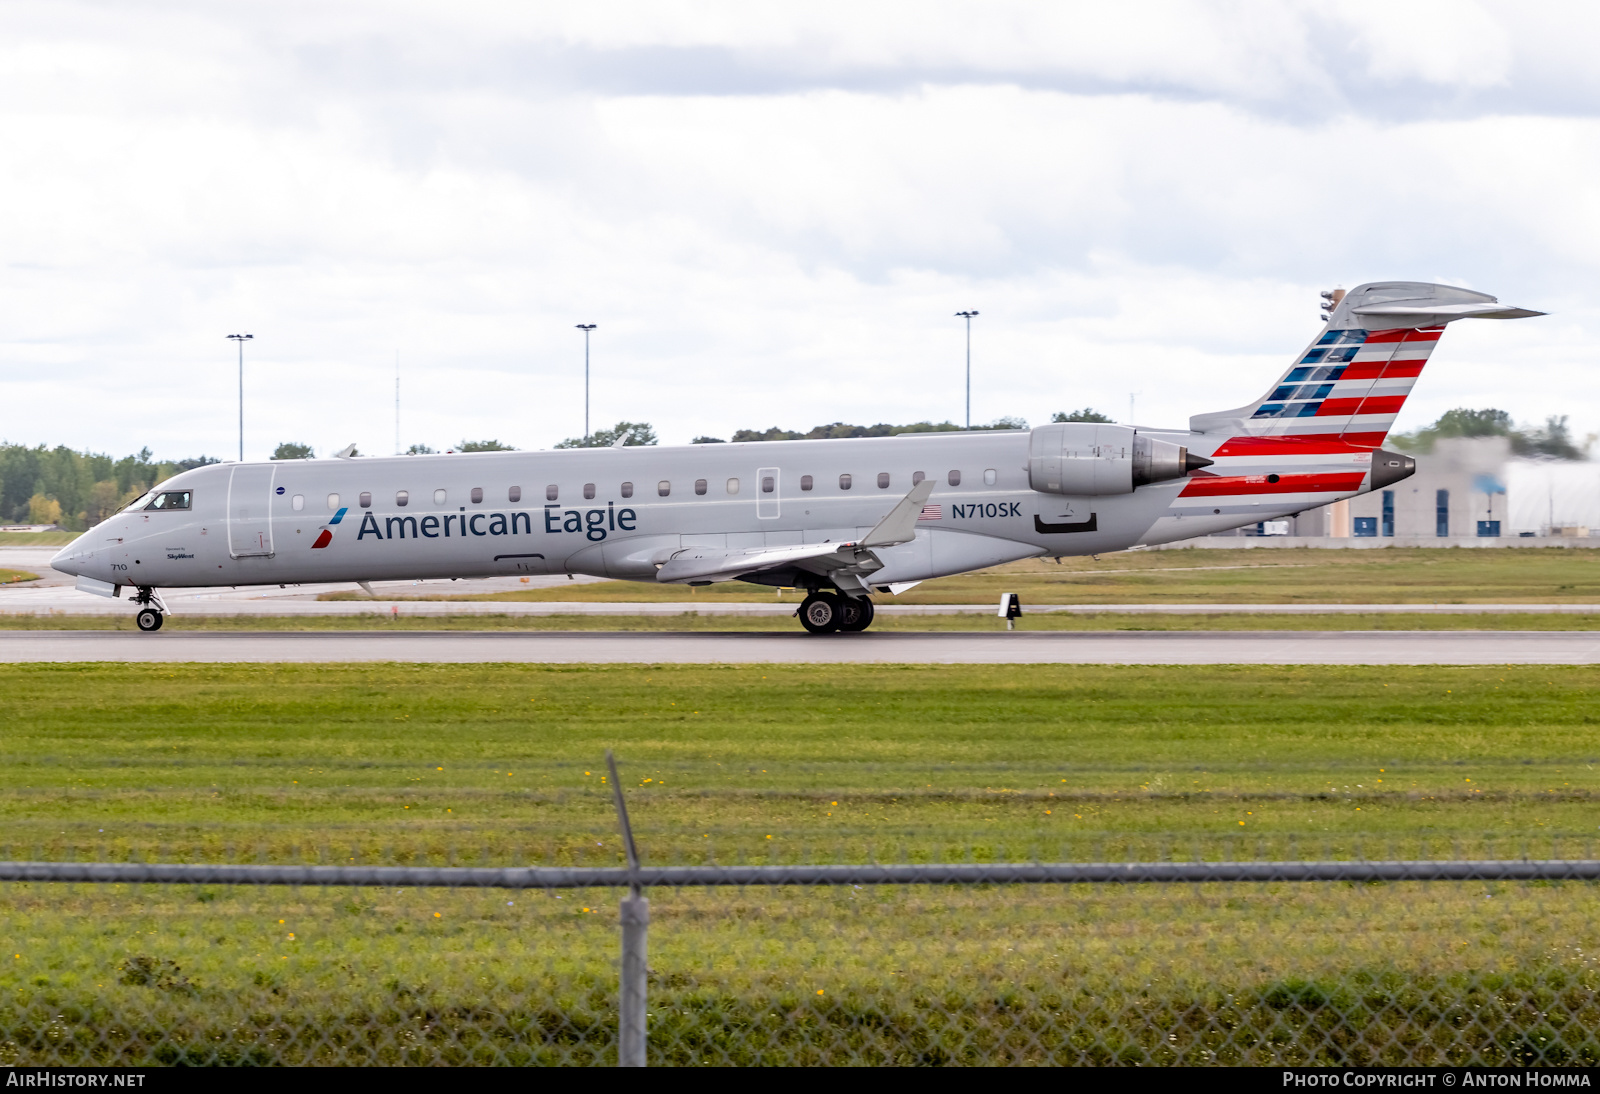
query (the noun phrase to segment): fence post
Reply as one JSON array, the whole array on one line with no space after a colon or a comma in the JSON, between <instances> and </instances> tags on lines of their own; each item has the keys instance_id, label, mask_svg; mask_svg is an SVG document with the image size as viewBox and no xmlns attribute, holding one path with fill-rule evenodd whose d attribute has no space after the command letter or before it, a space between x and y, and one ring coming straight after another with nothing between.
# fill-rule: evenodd
<instances>
[{"instance_id":1,"label":"fence post","mask_svg":"<svg viewBox=\"0 0 1600 1094\"><path fill-rule=\"evenodd\" d=\"M629 898L620 903L620 919L622 942L619 995L618 1067L644 1067L647 1062L647 942L649 907L638 880L639 861L613 754L609 749L606 756L619 823L623 837L629 873Z\"/></svg>"},{"instance_id":2,"label":"fence post","mask_svg":"<svg viewBox=\"0 0 1600 1094\"><path fill-rule=\"evenodd\" d=\"M622 957L621 968L618 1066L646 1067L647 1023L647 932L649 917L648 899L635 896L621 902Z\"/></svg>"}]
</instances>

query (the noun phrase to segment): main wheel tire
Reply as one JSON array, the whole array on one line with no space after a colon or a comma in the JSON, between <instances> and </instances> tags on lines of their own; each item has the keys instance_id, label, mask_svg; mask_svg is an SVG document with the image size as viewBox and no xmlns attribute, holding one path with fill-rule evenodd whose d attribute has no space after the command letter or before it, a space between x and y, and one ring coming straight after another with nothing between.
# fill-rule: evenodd
<instances>
[{"instance_id":1,"label":"main wheel tire","mask_svg":"<svg viewBox=\"0 0 1600 1094\"><path fill-rule=\"evenodd\" d=\"M844 632L858 632L866 630L872 623L875 613L873 602L866 598L840 597L840 618L839 629Z\"/></svg>"},{"instance_id":2,"label":"main wheel tire","mask_svg":"<svg viewBox=\"0 0 1600 1094\"><path fill-rule=\"evenodd\" d=\"M161 629L164 619L163 613L152 607L146 607L139 610L136 616L136 624L141 631L148 632L154 632Z\"/></svg>"},{"instance_id":3,"label":"main wheel tire","mask_svg":"<svg viewBox=\"0 0 1600 1094\"><path fill-rule=\"evenodd\" d=\"M799 617L805 629L812 634L824 634L833 632L839 628L840 618L840 606L837 598L830 594L812 593L803 602L799 611Z\"/></svg>"}]
</instances>

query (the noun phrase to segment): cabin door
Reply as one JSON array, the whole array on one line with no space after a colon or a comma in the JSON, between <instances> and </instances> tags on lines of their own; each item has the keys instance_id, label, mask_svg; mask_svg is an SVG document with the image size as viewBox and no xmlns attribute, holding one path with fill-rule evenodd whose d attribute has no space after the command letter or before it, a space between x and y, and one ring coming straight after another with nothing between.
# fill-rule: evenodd
<instances>
[{"instance_id":1,"label":"cabin door","mask_svg":"<svg viewBox=\"0 0 1600 1094\"><path fill-rule=\"evenodd\" d=\"M229 550L231 558L272 557L274 553L271 522L271 499L273 495L276 468L270 465L240 465L234 467L230 480L227 509Z\"/></svg>"}]
</instances>

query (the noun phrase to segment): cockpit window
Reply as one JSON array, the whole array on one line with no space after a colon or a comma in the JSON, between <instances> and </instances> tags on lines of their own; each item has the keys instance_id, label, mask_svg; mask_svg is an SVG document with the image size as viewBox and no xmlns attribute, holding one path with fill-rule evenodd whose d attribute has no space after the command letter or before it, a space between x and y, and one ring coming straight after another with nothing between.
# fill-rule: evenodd
<instances>
[{"instance_id":1,"label":"cockpit window","mask_svg":"<svg viewBox=\"0 0 1600 1094\"><path fill-rule=\"evenodd\" d=\"M148 492L137 499L124 508L123 512L130 512L143 509L156 495L154 491Z\"/></svg>"},{"instance_id":2,"label":"cockpit window","mask_svg":"<svg viewBox=\"0 0 1600 1094\"><path fill-rule=\"evenodd\" d=\"M155 495L145 508L152 511L157 510L189 510L191 506L191 491L165 491Z\"/></svg>"}]
</instances>

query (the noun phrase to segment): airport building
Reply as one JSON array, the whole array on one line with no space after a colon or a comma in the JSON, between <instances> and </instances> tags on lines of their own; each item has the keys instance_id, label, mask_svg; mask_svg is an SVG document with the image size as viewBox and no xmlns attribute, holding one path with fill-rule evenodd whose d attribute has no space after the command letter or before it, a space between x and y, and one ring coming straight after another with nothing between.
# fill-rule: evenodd
<instances>
[{"instance_id":1,"label":"airport building","mask_svg":"<svg viewBox=\"0 0 1600 1094\"><path fill-rule=\"evenodd\" d=\"M1417 473L1386 489L1304 512L1295 516L1167 546L1238 547L1308 546L1362 548L1393 546L1600 546L1600 462L1513 458L1509 437L1440 438L1431 453L1416 455Z\"/></svg>"}]
</instances>

